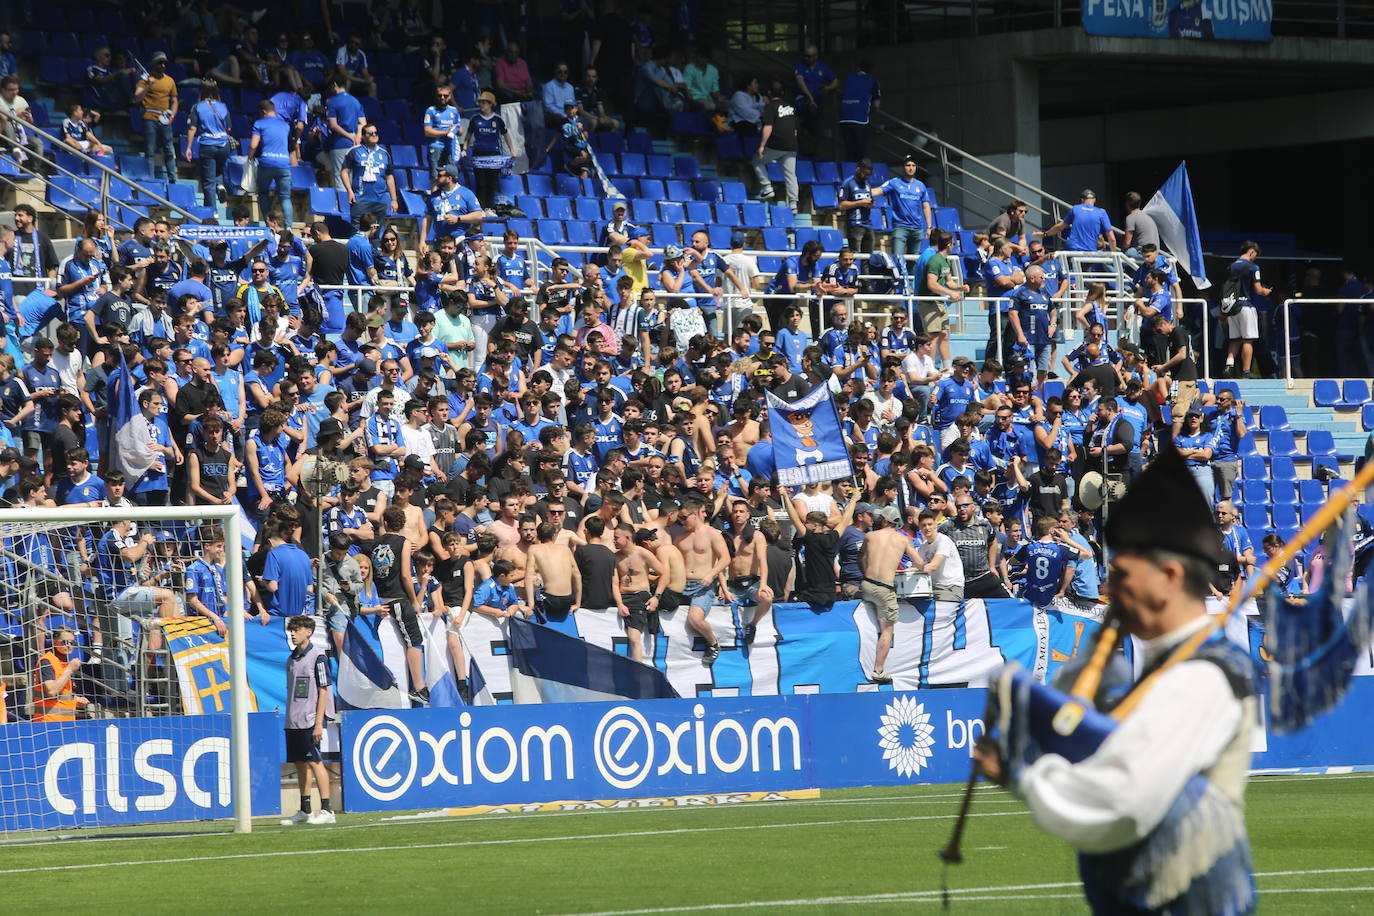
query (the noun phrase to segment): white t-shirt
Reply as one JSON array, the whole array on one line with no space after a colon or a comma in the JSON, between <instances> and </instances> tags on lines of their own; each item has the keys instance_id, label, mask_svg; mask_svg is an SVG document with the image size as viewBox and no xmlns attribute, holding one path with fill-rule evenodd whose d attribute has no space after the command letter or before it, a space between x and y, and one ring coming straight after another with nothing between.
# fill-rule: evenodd
<instances>
[{"instance_id":1,"label":"white t-shirt","mask_svg":"<svg viewBox=\"0 0 1374 916\"><path fill-rule=\"evenodd\" d=\"M936 369L933 357L912 352L904 357L901 366L902 373L909 382L913 378L927 378L935 374Z\"/></svg>"},{"instance_id":2,"label":"white t-shirt","mask_svg":"<svg viewBox=\"0 0 1374 916\"><path fill-rule=\"evenodd\" d=\"M71 354L64 354L59 350L54 349L51 355L50 364L58 373L63 388L66 392L79 397L80 393L80 375L87 366L86 357L78 350L73 350Z\"/></svg>"},{"instance_id":3,"label":"white t-shirt","mask_svg":"<svg viewBox=\"0 0 1374 916\"><path fill-rule=\"evenodd\" d=\"M732 252L723 258L726 265L739 280L743 287L739 288L729 279L729 275L722 272L721 277L722 288L727 295L735 295L743 297L738 307L749 309L754 308L751 296L755 280L760 274L756 257L740 252Z\"/></svg>"},{"instance_id":4,"label":"white t-shirt","mask_svg":"<svg viewBox=\"0 0 1374 916\"><path fill-rule=\"evenodd\" d=\"M434 441L429 431L425 427L414 428L407 424L402 424L402 439L408 455L413 455L419 457L428 465L437 451Z\"/></svg>"},{"instance_id":5,"label":"white t-shirt","mask_svg":"<svg viewBox=\"0 0 1374 916\"><path fill-rule=\"evenodd\" d=\"M964 572L958 552L951 538L937 531L933 540L925 542L917 550L924 563L929 563L936 555L945 556L944 560L932 575L932 585L937 588L944 587L962 587L964 583Z\"/></svg>"}]
</instances>

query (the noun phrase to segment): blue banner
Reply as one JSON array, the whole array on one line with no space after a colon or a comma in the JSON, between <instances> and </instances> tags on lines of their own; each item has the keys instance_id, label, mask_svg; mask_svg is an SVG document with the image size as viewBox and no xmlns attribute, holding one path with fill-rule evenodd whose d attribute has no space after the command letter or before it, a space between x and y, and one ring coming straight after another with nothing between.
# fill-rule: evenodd
<instances>
[{"instance_id":1,"label":"blue banner","mask_svg":"<svg viewBox=\"0 0 1374 916\"><path fill-rule=\"evenodd\" d=\"M230 765L230 718L227 714L139 719L116 719L55 723L13 723L0 728L0 766L14 778L0 781L0 830L54 829L224 818L232 816ZM268 815L280 812L280 767L284 754L281 716L256 712L249 717L250 737L251 803L253 815Z\"/></svg>"},{"instance_id":2,"label":"blue banner","mask_svg":"<svg viewBox=\"0 0 1374 916\"><path fill-rule=\"evenodd\" d=\"M263 226L248 225L244 226L185 223L177 228L177 238L189 241L216 240L240 240L255 242L270 237L267 228Z\"/></svg>"},{"instance_id":3,"label":"blue banner","mask_svg":"<svg viewBox=\"0 0 1374 916\"><path fill-rule=\"evenodd\" d=\"M1272 41L1273 0L1085 0L1082 9L1082 24L1089 34L1124 37L1189 38L1267 42Z\"/></svg>"},{"instance_id":4,"label":"blue banner","mask_svg":"<svg viewBox=\"0 0 1374 916\"><path fill-rule=\"evenodd\" d=\"M767 398L774 459L779 482L785 486L798 486L852 476L854 472L834 401L826 384L822 383L796 402L789 402L769 392Z\"/></svg>"},{"instance_id":5,"label":"blue banner","mask_svg":"<svg viewBox=\"0 0 1374 916\"><path fill-rule=\"evenodd\" d=\"M970 747L984 731L985 690L963 689L600 703L345 713L342 726L343 784L348 811L372 811L773 790L958 782L968 777ZM1374 733L1364 726L1374 699L1374 682L1362 677L1339 709L1296 736L1269 736L1252 759L1254 769L1275 770L1362 766L1374 763Z\"/></svg>"}]
</instances>

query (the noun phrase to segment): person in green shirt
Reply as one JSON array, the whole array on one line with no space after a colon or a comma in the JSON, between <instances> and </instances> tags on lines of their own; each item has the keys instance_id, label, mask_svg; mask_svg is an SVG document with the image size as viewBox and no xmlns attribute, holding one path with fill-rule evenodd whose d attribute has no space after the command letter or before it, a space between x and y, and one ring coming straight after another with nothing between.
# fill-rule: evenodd
<instances>
[{"instance_id":1,"label":"person in green shirt","mask_svg":"<svg viewBox=\"0 0 1374 916\"><path fill-rule=\"evenodd\" d=\"M468 314L468 298L465 291L455 290L441 293L443 308L435 313L434 338L447 346L449 362L456 371L470 367L471 353L476 347L472 324Z\"/></svg>"},{"instance_id":2,"label":"person in green shirt","mask_svg":"<svg viewBox=\"0 0 1374 916\"><path fill-rule=\"evenodd\" d=\"M947 302L918 300L917 307L925 332L931 336L942 365L948 365L950 360L949 323L947 304L961 301L968 289L966 284L954 286L952 266L949 259L952 251L954 236L946 230L934 229L930 235L931 246L917 262L918 275L917 290L919 297L943 297Z\"/></svg>"}]
</instances>

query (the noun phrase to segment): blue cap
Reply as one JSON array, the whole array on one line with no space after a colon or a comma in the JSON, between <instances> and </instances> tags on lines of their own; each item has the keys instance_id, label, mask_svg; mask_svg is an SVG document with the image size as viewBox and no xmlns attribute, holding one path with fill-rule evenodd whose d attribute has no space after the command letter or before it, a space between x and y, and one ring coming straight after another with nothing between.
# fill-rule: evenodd
<instances>
[{"instance_id":1,"label":"blue cap","mask_svg":"<svg viewBox=\"0 0 1374 916\"><path fill-rule=\"evenodd\" d=\"M741 232L734 232L731 236L730 241L732 247L742 247L745 243L745 235Z\"/></svg>"},{"instance_id":2,"label":"blue cap","mask_svg":"<svg viewBox=\"0 0 1374 916\"><path fill-rule=\"evenodd\" d=\"M635 226L630 228L629 234L630 238L647 237L651 234L648 229L644 227Z\"/></svg>"},{"instance_id":3,"label":"blue cap","mask_svg":"<svg viewBox=\"0 0 1374 916\"><path fill-rule=\"evenodd\" d=\"M156 541L161 542L171 541L174 539L172 533L165 529L160 529L155 532Z\"/></svg>"}]
</instances>

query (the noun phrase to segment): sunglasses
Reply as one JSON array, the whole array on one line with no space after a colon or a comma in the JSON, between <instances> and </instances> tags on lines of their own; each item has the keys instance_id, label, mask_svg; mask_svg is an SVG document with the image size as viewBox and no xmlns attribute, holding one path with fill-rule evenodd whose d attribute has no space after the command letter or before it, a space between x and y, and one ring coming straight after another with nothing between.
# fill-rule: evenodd
<instances>
[{"instance_id":1,"label":"sunglasses","mask_svg":"<svg viewBox=\"0 0 1374 916\"><path fill-rule=\"evenodd\" d=\"M61 640L57 642L58 645L67 646L74 646L77 644L75 640Z\"/></svg>"}]
</instances>

